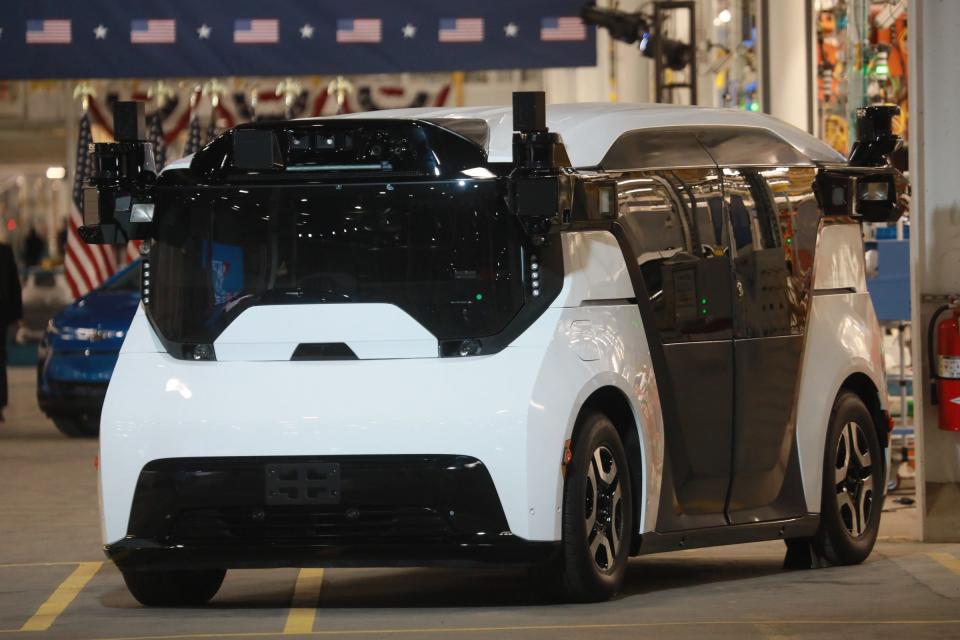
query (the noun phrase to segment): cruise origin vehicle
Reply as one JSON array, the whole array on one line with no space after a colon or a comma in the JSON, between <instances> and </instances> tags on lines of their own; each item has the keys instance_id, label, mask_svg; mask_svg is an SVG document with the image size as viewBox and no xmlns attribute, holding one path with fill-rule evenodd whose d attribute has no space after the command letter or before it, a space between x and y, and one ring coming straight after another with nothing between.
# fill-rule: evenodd
<instances>
[{"instance_id":1,"label":"cruise origin vehicle","mask_svg":"<svg viewBox=\"0 0 960 640\"><path fill-rule=\"evenodd\" d=\"M543 93L518 93L510 107L400 110L339 117L241 125L157 175L143 128L143 105L119 103L116 118L119 142L96 144L96 173L85 194L83 237L89 242L120 243L143 238L142 299L121 350L102 411L100 479L105 550L138 600L147 605L199 604L214 597L228 568L526 564L575 602L607 599L620 587L630 555L783 538L790 556L809 565L860 563L874 547L881 512L888 427L880 332L865 283L860 220L896 220L906 182L885 160L899 140L890 134L891 107L864 109L857 146L848 160L804 132L761 114L687 107L586 104L544 106Z\"/></svg>"}]
</instances>

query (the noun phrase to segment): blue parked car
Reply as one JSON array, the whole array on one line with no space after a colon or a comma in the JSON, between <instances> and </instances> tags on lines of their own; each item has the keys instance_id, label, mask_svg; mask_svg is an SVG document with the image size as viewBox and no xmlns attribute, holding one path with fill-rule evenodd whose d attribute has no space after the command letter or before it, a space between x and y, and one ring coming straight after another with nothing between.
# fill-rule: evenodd
<instances>
[{"instance_id":1,"label":"blue parked car","mask_svg":"<svg viewBox=\"0 0 960 640\"><path fill-rule=\"evenodd\" d=\"M139 303L140 295L140 262L136 261L118 272L99 287L65 308L50 320L39 348L37 395L40 409L52 419L61 432L72 437L92 437L98 435L102 404L122 343Z\"/></svg>"}]
</instances>

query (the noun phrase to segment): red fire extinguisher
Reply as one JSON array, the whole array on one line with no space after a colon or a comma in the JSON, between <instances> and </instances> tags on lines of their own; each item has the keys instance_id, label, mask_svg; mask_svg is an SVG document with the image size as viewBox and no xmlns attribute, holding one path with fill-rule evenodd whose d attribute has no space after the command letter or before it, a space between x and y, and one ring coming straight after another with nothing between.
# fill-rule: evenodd
<instances>
[{"instance_id":1,"label":"red fire extinguisher","mask_svg":"<svg viewBox=\"0 0 960 640\"><path fill-rule=\"evenodd\" d=\"M931 403L939 405L939 429L960 432L960 305L955 299L949 304L943 305L934 312L928 330L928 356L932 386ZM936 323L939 316L947 311L951 311L950 316ZM936 350L934 353L934 341L936 337Z\"/></svg>"}]
</instances>

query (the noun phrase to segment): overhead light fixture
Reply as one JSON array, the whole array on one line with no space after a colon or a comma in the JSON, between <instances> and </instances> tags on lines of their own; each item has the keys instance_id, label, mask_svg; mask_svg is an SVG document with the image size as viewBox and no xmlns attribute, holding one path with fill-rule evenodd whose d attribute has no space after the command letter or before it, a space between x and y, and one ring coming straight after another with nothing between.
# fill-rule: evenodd
<instances>
[{"instance_id":1,"label":"overhead light fixture","mask_svg":"<svg viewBox=\"0 0 960 640\"><path fill-rule=\"evenodd\" d=\"M66 171L65 167L61 166L49 166L46 171L46 178L53 180L60 180L66 177Z\"/></svg>"}]
</instances>

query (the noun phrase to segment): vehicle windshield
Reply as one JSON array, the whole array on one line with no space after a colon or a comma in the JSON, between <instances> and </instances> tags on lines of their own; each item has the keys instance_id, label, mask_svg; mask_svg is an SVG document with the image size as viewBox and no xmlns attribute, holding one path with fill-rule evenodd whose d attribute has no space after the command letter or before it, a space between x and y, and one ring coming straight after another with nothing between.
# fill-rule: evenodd
<instances>
[{"instance_id":1,"label":"vehicle windshield","mask_svg":"<svg viewBox=\"0 0 960 640\"><path fill-rule=\"evenodd\" d=\"M503 329L523 304L520 245L522 237L516 218L508 213L495 180L451 179L394 183L249 185L177 187L162 190L157 203L155 243L150 255L153 282L147 312L159 333L168 341L179 343L210 343L242 311L252 305L373 302L396 304L441 340L492 335Z\"/></svg>"}]
</instances>

